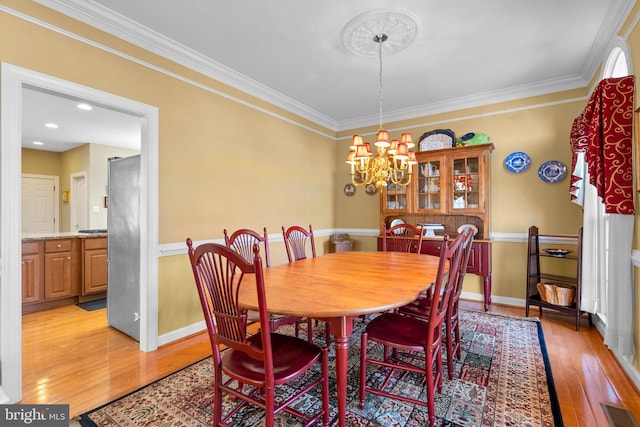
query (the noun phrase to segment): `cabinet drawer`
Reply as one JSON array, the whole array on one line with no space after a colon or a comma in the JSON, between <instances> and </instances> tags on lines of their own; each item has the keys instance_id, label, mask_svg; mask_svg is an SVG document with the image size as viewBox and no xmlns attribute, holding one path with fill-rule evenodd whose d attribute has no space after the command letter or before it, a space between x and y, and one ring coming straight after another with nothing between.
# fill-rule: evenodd
<instances>
[{"instance_id":1,"label":"cabinet drawer","mask_svg":"<svg viewBox=\"0 0 640 427\"><path fill-rule=\"evenodd\" d=\"M66 252L71 251L71 240L53 240L49 241L45 241L45 252L49 253L56 252Z\"/></svg>"},{"instance_id":2,"label":"cabinet drawer","mask_svg":"<svg viewBox=\"0 0 640 427\"><path fill-rule=\"evenodd\" d=\"M25 242L27 243L22 243L22 254L36 254L39 252L39 248L40 248L39 242Z\"/></svg>"},{"instance_id":3,"label":"cabinet drawer","mask_svg":"<svg viewBox=\"0 0 640 427\"><path fill-rule=\"evenodd\" d=\"M107 247L107 238L86 238L88 239L84 239L84 249L86 250L101 249L106 249Z\"/></svg>"}]
</instances>

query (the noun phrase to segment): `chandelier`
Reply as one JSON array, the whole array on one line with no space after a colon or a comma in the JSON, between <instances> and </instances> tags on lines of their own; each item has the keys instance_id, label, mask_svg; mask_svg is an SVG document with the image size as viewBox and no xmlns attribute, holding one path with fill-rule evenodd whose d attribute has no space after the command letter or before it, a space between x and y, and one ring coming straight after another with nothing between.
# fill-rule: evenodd
<instances>
[{"instance_id":1,"label":"chandelier","mask_svg":"<svg viewBox=\"0 0 640 427\"><path fill-rule=\"evenodd\" d=\"M400 140L390 140L388 131L384 130L382 123L383 110L382 103L382 45L389 37L384 33L380 33L373 36L373 41L378 44L379 52L379 127L375 143L378 153L374 156L369 142L364 142L362 135L354 135L346 161L350 165L352 181L355 185L360 186L373 183L379 189L385 188L389 182L402 186L407 186L411 180L413 165L418 164L414 152L409 150L415 146L411 133L402 133Z\"/></svg>"}]
</instances>

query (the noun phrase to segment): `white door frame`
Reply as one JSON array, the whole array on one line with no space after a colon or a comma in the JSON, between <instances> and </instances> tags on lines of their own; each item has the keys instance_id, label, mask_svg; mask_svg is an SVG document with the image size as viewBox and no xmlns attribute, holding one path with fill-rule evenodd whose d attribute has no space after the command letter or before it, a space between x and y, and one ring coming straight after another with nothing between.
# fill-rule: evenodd
<instances>
[{"instance_id":1,"label":"white door frame","mask_svg":"<svg viewBox=\"0 0 640 427\"><path fill-rule=\"evenodd\" d=\"M84 215L86 220L89 218L89 206L87 202L88 198L88 190L87 174L86 170L81 172L70 174L70 192L71 196L70 205L70 217L69 230L73 232L78 230L74 228L77 223L78 215L78 209L84 209L85 211ZM83 178L84 182L83 197L79 198L76 196L78 192L77 184L79 178ZM78 206L78 199L85 201L84 206ZM89 228L88 223L85 221L84 228Z\"/></svg>"},{"instance_id":2,"label":"white door frame","mask_svg":"<svg viewBox=\"0 0 640 427\"><path fill-rule=\"evenodd\" d=\"M12 404L22 399L22 346L21 233L21 189L19 184L21 173L22 93L23 86L30 86L72 96L134 115L141 118L142 133L141 158L141 264L140 268L141 298L141 325L140 348L143 352L156 350L158 345L157 321L158 291L158 108L152 106L2 62L0 72L1 79L0 94L0 285L0 342L1 380L0 387L8 396Z\"/></svg>"}]
</instances>

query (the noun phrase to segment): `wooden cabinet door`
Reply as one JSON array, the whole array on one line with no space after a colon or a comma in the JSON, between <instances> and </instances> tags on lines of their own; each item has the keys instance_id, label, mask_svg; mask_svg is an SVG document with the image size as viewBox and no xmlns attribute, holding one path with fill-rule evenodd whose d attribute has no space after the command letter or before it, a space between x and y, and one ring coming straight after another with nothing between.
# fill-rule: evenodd
<instances>
[{"instance_id":1,"label":"wooden cabinet door","mask_svg":"<svg viewBox=\"0 0 640 427\"><path fill-rule=\"evenodd\" d=\"M42 298L41 291L41 282L42 278L41 273L41 261L39 252L34 254L27 254L22 256L22 302L25 303L39 302Z\"/></svg>"},{"instance_id":2,"label":"wooden cabinet door","mask_svg":"<svg viewBox=\"0 0 640 427\"><path fill-rule=\"evenodd\" d=\"M73 296L72 277L72 263L71 252L58 252L45 254L44 279L44 298L48 300L52 299Z\"/></svg>"},{"instance_id":3,"label":"wooden cabinet door","mask_svg":"<svg viewBox=\"0 0 640 427\"><path fill-rule=\"evenodd\" d=\"M98 249L94 250L84 250L83 289L83 295L106 291L107 287L107 249Z\"/></svg>"}]
</instances>

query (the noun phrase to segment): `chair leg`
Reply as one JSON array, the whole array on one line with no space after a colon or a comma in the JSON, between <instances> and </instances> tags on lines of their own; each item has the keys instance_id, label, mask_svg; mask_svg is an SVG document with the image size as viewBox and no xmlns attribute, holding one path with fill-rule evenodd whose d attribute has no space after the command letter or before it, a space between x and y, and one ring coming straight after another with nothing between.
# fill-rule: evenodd
<instances>
[{"instance_id":1,"label":"chair leg","mask_svg":"<svg viewBox=\"0 0 640 427\"><path fill-rule=\"evenodd\" d=\"M453 334L452 327L451 323L447 321L446 324L446 336L447 358L447 371L449 379L452 380L454 372L453 367L453 351L454 353L453 344Z\"/></svg>"},{"instance_id":2,"label":"chair leg","mask_svg":"<svg viewBox=\"0 0 640 427\"><path fill-rule=\"evenodd\" d=\"M429 426L435 426L435 382L437 381L434 377L433 367L433 363L425 363L425 373L427 391L427 404L428 410ZM430 352L427 352L427 357L425 361L426 362L433 359L429 355Z\"/></svg>"},{"instance_id":3,"label":"chair leg","mask_svg":"<svg viewBox=\"0 0 640 427\"><path fill-rule=\"evenodd\" d=\"M460 360L461 356L461 340L459 323L460 322L456 321L454 329L455 337L456 337L455 346L455 355L457 360Z\"/></svg>"},{"instance_id":4,"label":"chair leg","mask_svg":"<svg viewBox=\"0 0 640 427\"><path fill-rule=\"evenodd\" d=\"M328 371L328 349L325 348L322 352L322 373L323 377L322 390L322 402L324 410L323 419L323 426L328 426L330 421L329 415L329 394Z\"/></svg>"},{"instance_id":5,"label":"chair leg","mask_svg":"<svg viewBox=\"0 0 640 427\"><path fill-rule=\"evenodd\" d=\"M331 339L330 324L327 322L325 322L325 333L326 347L327 349L330 348L331 343Z\"/></svg>"},{"instance_id":6,"label":"chair leg","mask_svg":"<svg viewBox=\"0 0 640 427\"><path fill-rule=\"evenodd\" d=\"M274 426L275 410L275 391L272 385L268 387L264 387L265 411L265 426L270 427Z\"/></svg>"},{"instance_id":7,"label":"chair leg","mask_svg":"<svg viewBox=\"0 0 640 427\"><path fill-rule=\"evenodd\" d=\"M366 367L368 338L368 334L365 332L361 334L361 343L360 366L360 378L359 391L360 405L360 409L364 409L365 403L366 371Z\"/></svg>"},{"instance_id":8,"label":"chair leg","mask_svg":"<svg viewBox=\"0 0 640 427\"><path fill-rule=\"evenodd\" d=\"M307 338L308 342L313 342L313 322L311 318L307 318Z\"/></svg>"},{"instance_id":9,"label":"chair leg","mask_svg":"<svg viewBox=\"0 0 640 427\"><path fill-rule=\"evenodd\" d=\"M214 412L214 425L221 425L222 421L222 391L220 387L222 383L222 374L221 370L216 368L215 371L214 399L214 404L213 408Z\"/></svg>"}]
</instances>

